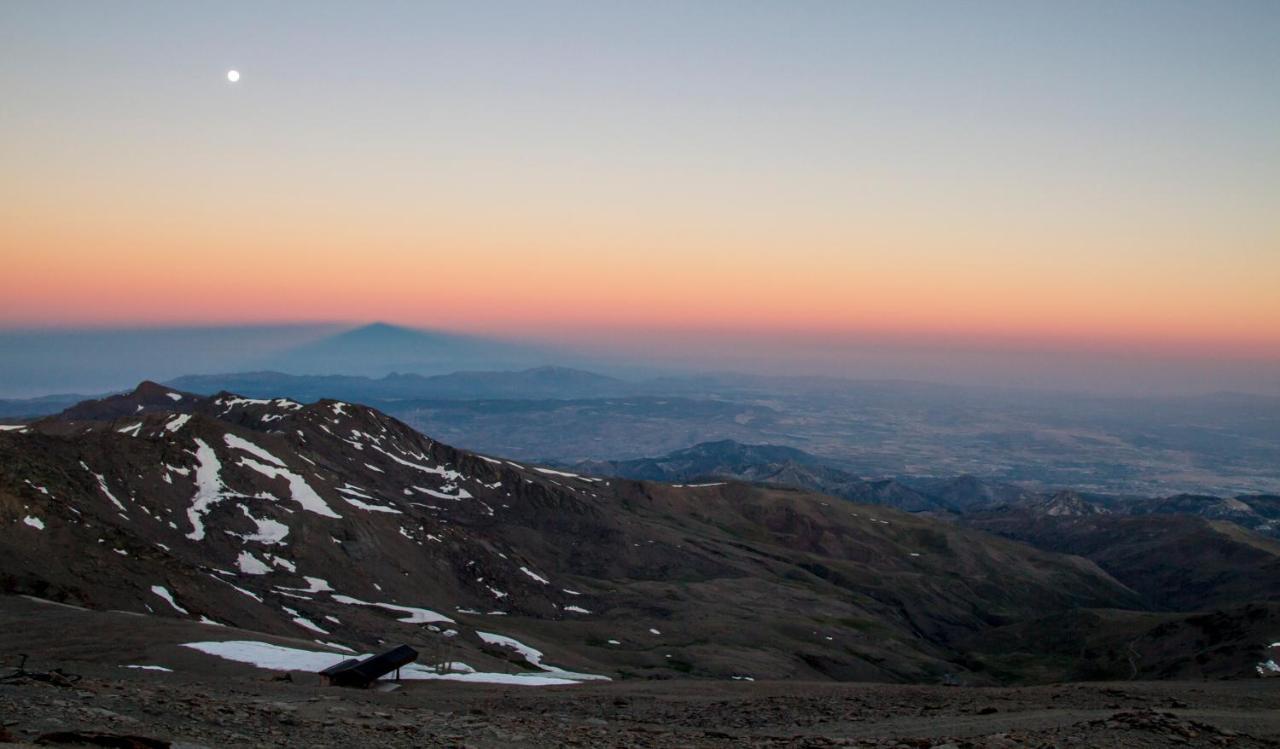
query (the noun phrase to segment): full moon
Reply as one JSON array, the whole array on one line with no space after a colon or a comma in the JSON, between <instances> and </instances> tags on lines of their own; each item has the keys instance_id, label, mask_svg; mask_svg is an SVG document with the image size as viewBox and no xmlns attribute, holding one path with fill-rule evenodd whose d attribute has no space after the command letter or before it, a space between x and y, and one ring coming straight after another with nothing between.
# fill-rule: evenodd
<instances>
[{"instance_id":1,"label":"full moon","mask_svg":"<svg viewBox=\"0 0 1280 749\"><path fill-rule=\"evenodd\" d=\"M240 78L240 73L236 70L229 70L226 75L228 81L232 83L237 82Z\"/></svg>"}]
</instances>

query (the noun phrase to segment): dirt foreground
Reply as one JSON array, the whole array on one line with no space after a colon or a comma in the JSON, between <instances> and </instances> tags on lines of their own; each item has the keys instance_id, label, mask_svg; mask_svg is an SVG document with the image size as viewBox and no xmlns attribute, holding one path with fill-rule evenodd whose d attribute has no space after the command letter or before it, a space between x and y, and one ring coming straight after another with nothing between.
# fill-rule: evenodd
<instances>
[{"instance_id":1,"label":"dirt foreground","mask_svg":"<svg viewBox=\"0 0 1280 749\"><path fill-rule=\"evenodd\" d=\"M200 625L175 619L83 610L15 597L0 597L0 745L53 745L79 739L117 747L495 747L1059 747L1280 747L1280 678L1227 681L1083 683L1011 688L923 686L791 681L625 680L550 687L507 686L438 681L407 681L391 691L355 690L324 686L315 673L271 671L214 657L181 645L199 638L237 639L256 635L248 631ZM24 676L10 676L21 652L27 654ZM256 637L298 648L309 643L260 635Z\"/></svg>"},{"instance_id":2,"label":"dirt foreground","mask_svg":"<svg viewBox=\"0 0 1280 749\"><path fill-rule=\"evenodd\" d=\"M546 688L465 685L437 682L407 684L393 692L357 691L320 686L310 674L288 682L272 677L210 681L141 670L112 677L84 676L70 686L29 679L0 685L0 715L13 741L32 742L53 731L141 736L171 742L174 747L291 746L446 746L803 747L842 746L974 747L1263 747L1280 746L1280 690L1276 681L1083 684L1001 689L797 683L629 682Z\"/></svg>"}]
</instances>

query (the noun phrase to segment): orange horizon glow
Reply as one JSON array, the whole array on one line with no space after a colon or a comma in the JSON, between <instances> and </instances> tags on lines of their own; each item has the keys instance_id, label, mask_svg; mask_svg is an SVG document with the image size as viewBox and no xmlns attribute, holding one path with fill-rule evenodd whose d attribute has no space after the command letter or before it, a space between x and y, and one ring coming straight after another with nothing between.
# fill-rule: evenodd
<instances>
[{"instance_id":1,"label":"orange horizon glow","mask_svg":"<svg viewBox=\"0 0 1280 749\"><path fill-rule=\"evenodd\" d=\"M649 252L612 241L607 231L593 237L596 252L572 248L593 244L580 239L566 249L482 233L445 236L423 227L420 240L408 229L393 241L360 242L355 222L291 234L293 226L262 226L265 237L219 227L154 227L142 217L84 222L74 234L48 214L42 222L32 210L0 242L7 274L0 315L4 327L72 327L303 323L334 320L391 322L485 334L586 340L659 334L722 335L868 341L888 345L1145 350L1189 356L1280 357L1280 294L1270 292L1280 270L1167 265L1150 270L1095 254L1080 264L1031 258L1002 267L991 251L957 251L943 238L850 237L849 245L873 250L842 252L835 242L806 238L806 249L789 251L767 242L695 237ZM777 265L779 255L795 259L791 266Z\"/></svg>"},{"instance_id":2,"label":"orange horizon glow","mask_svg":"<svg viewBox=\"0 0 1280 749\"><path fill-rule=\"evenodd\" d=\"M805 341L809 344L1141 352L1192 358L1280 359L1280 225L1275 207L1280 105L1274 95L1273 12L1122 9L1104 14L1068 8L1008 8L990 15L939 3L903 19L895 8L832 7L806 14L787 7L612 9L567 17L514 6L498 17L415 8L334 9L329 16L284 3L271 7L81 9L47 13L38 6L0 8L0 25L15 28L0 71L5 138L0 143L0 327L147 326L376 320L474 333L616 345L664 338ZM232 87L224 79L232 63L245 77Z\"/></svg>"}]
</instances>

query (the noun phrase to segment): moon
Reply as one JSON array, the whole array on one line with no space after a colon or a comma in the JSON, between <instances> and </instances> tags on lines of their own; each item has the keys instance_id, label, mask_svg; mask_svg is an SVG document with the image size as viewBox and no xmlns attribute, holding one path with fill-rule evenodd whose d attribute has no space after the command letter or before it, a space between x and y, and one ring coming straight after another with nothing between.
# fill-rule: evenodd
<instances>
[{"instance_id":1,"label":"moon","mask_svg":"<svg viewBox=\"0 0 1280 749\"><path fill-rule=\"evenodd\" d=\"M239 71L235 70L229 70L226 75L228 81L232 83L236 83L240 79L240 75Z\"/></svg>"}]
</instances>

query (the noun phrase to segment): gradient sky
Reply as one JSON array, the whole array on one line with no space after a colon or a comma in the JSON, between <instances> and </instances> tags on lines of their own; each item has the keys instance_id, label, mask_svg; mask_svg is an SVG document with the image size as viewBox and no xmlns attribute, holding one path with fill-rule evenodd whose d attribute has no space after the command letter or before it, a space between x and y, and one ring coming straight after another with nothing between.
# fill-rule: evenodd
<instances>
[{"instance_id":1,"label":"gradient sky","mask_svg":"<svg viewBox=\"0 0 1280 749\"><path fill-rule=\"evenodd\" d=\"M668 333L838 345L853 342L922 348L1097 350L1240 362L1280 360L1280 2L922 2L239 3L9 2L0 4L0 321L7 327L373 320L483 332L650 346Z\"/></svg>"}]
</instances>

